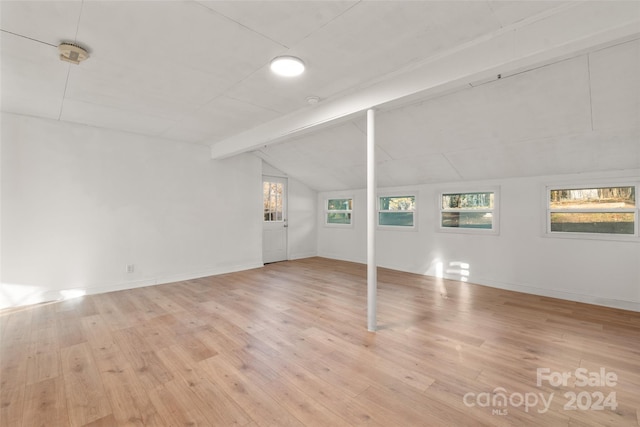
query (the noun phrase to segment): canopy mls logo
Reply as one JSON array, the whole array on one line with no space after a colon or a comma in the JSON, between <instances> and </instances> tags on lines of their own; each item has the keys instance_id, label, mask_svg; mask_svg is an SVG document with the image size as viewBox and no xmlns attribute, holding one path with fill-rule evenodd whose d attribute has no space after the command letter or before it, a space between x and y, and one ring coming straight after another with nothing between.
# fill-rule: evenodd
<instances>
[{"instance_id":1,"label":"canopy mls logo","mask_svg":"<svg viewBox=\"0 0 640 427\"><path fill-rule=\"evenodd\" d=\"M580 390L581 388L606 387L611 388L617 385L618 377L615 372L608 371L602 367L597 371L590 371L585 368L578 368L573 371L553 371L549 368L536 368L536 387L550 386L554 388L561 387L572 387L579 390L566 392L562 395L564 399L563 410L571 411L602 410L608 409L614 411L617 407L616 392L612 391L607 394L599 390ZM509 408L518 408L523 407L525 412L534 410L541 414L547 413L555 396L555 392L548 393L531 391L523 393L519 392L508 393L504 387L497 387L492 392L466 393L463 397L463 403L468 407L474 407L491 408L492 415L508 415ZM574 379L573 384L569 384L571 379Z\"/></svg>"},{"instance_id":2,"label":"canopy mls logo","mask_svg":"<svg viewBox=\"0 0 640 427\"><path fill-rule=\"evenodd\" d=\"M552 392L547 399L544 393L529 392L523 393L516 392L508 394L506 389L502 387L497 387L491 392L484 392L478 393L468 392L463 397L463 403L468 407L490 407L493 415L508 415L508 407L524 407L525 412L529 412L530 409L536 409L538 413L545 413L548 411L554 396ZM540 403L541 407L537 408Z\"/></svg>"}]
</instances>

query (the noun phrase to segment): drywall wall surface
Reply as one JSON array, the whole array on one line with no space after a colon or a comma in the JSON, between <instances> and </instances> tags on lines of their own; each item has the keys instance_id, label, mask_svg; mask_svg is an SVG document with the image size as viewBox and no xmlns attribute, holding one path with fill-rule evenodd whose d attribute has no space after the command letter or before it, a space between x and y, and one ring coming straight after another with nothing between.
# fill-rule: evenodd
<instances>
[{"instance_id":1,"label":"drywall wall surface","mask_svg":"<svg viewBox=\"0 0 640 427\"><path fill-rule=\"evenodd\" d=\"M1 280L0 306L13 306L63 298L67 295L79 295L163 283L262 266L261 195L261 160L249 154L222 161L210 160L208 147L72 124L3 113L1 140L2 179Z\"/></svg>"},{"instance_id":2,"label":"drywall wall surface","mask_svg":"<svg viewBox=\"0 0 640 427\"><path fill-rule=\"evenodd\" d=\"M297 259L315 256L317 255L317 192L294 178L288 178L288 196L289 200L288 211L288 244L289 259Z\"/></svg>"}]
</instances>

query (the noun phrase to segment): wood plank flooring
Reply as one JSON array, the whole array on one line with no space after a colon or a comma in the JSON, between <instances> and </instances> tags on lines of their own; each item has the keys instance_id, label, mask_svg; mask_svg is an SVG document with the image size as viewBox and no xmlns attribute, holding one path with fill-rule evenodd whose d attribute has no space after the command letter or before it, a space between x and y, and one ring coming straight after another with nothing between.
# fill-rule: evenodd
<instances>
[{"instance_id":1,"label":"wood plank flooring","mask_svg":"<svg viewBox=\"0 0 640 427\"><path fill-rule=\"evenodd\" d=\"M0 424L4 426L474 426L486 425L603 426L638 426L640 418L640 313L624 311L516 293L469 284L379 269L378 333L366 332L366 271L363 265L317 258L270 264L259 269L158 286L110 293L0 312ZM597 377L602 369L618 378L603 386L581 385L579 373ZM550 376L571 373L565 384L537 383L537 368L547 368ZM574 410L567 406L575 394Z\"/></svg>"}]
</instances>

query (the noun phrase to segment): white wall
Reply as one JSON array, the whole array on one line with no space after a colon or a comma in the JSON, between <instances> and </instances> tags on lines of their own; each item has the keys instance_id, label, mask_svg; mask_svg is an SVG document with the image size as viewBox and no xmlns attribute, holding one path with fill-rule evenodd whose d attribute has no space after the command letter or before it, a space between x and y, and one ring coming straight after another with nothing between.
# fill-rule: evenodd
<instances>
[{"instance_id":1,"label":"white wall","mask_svg":"<svg viewBox=\"0 0 640 427\"><path fill-rule=\"evenodd\" d=\"M640 181L640 170L633 170L624 172L510 179L462 184L422 185L401 189L417 191L418 201L417 231L397 231L377 230L377 253L379 266L415 273L437 276L459 280L465 278L470 282L519 291L640 311L640 238L630 241L612 241L545 237L543 232L545 221L544 189L546 185L565 184L588 184ZM318 256L366 263L366 190L318 193ZM500 186L500 235L457 234L437 231L438 215L436 200L439 191L469 191L484 186ZM354 228L339 228L323 226L323 208L325 198L336 196L354 196ZM456 263L469 264L467 269L460 268Z\"/></svg>"},{"instance_id":2,"label":"white wall","mask_svg":"<svg viewBox=\"0 0 640 427\"><path fill-rule=\"evenodd\" d=\"M211 160L208 147L16 115L2 114L1 271L0 307L13 306L60 298L68 290L90 293L161 283L262 266L261 177L261 160L249 154L222 161ZM126 273L126 264L135 264L134 273Z\"/></svg>"},{"instance_id":3,"label":"white wall","mask_svg":"<svg viewBox=\"0 0 640 427\"><path fill-rule=\"evenodd\" d=\"M288 181L289 187L288 193L289 199L288 213L289 217L289 230L288 234L289 248L289 260L316 256L317 252L317 220L316 216L317 206L317 192L299 181L290 177Z\"/></svg>"},{"instance_id":4,"label":"white wall","mask_svg":"<svg viewBox=\"0 0 640 427\"><path fill-rule=\"evenodd\" d=\"M317 208L317 192L296 179L289 176L268 163L263 161L263 174L266 175L287 178L288 189L287 193L288 199L288 233L287 237L288 251L288 259L291 260L315 256L317 253L317 220L316 216Z\"/></svg>"}]
</instances>

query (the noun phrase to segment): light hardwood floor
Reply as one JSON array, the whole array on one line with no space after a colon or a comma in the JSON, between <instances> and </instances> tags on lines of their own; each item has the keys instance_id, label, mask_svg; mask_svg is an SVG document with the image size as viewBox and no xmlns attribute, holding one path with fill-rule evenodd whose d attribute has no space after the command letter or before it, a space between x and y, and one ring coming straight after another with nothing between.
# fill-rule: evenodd
<instances>
[{"instance_id":1,"label":"light hardwood floor","mask_svg":"<svg viewBox=\"0 0 640 427\"><path fill-rule=\"evenodd\" d=\"M379 271L379 332L366 332L366 279L363 265L316 258L267 265L260 269L170 284L111 293L1 312L1 363L0 426L108 426L131 425L168 426L457 426L508 425L580 426L587 425L639 426L640 411L640 313L604 308L381 269ZM575 386L578 367L593 375L602 368L618 376L615 385L601 387ZM599 393L614 393L618 408L567 410L565 393L575 393L580 406L598 405ZM537 368L572 373L565 386L537 385ZM509 397L505 407L490 397L495 392ZM546 413L541 399L552 402ZM519 403L528 398L530 409Z\"/></svg>"}]
</instances>

